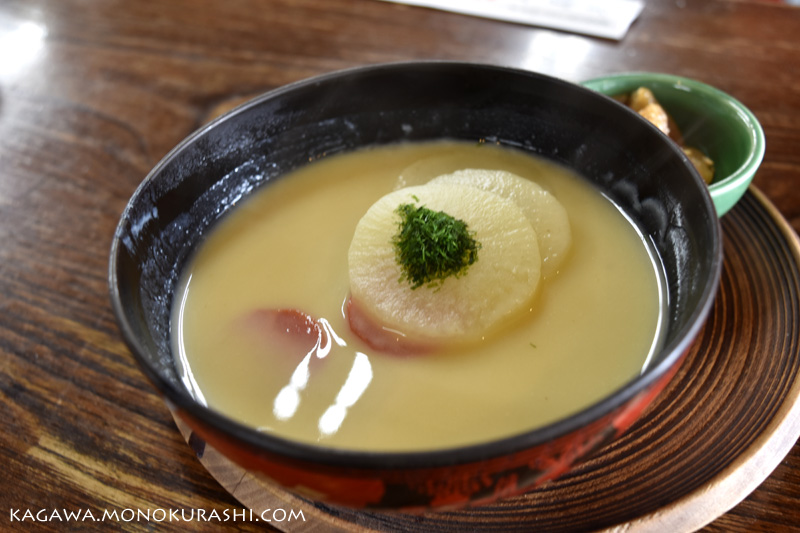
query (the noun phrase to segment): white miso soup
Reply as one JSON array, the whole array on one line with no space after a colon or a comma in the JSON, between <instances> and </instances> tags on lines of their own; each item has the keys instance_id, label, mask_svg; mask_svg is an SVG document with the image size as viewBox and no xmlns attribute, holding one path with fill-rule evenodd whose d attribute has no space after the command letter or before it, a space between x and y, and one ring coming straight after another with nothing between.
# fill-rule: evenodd
<instances>
[{"instance_id":1,"label":"white miso soup","mask_svg":"<svg viewBox=\"0 0 800 533\"><path fill-rule=\"evenodd\" d=\"M192 394L213 409L264 432L297 441L339 448L379 451L426 450L479 443L527 431L573 414L606 396L640 373L658 346L663 302L661 271L647 240L617 207L583 179L565 168L521 152L488 144L439 141L378 147L322 158L271 184L240 204L213 229L186 267L173 311L172 336L179 371ZM351 331L345 313L349 290L348 251L358 221L378 199L401 186L417 183L462 168L501 169L532 180L555 196L567 211L573 239L567 257L557 269L542 279L533 300L509 326L498 333L468 345L444 346L427 354L394 355L373 350ZM275 327L260 327L271 311L280 310L290 317L312 316L328 342L318 345L296 321L289 325L300 340L286 343L276 338Z\"/></svg>"}]
</instances>

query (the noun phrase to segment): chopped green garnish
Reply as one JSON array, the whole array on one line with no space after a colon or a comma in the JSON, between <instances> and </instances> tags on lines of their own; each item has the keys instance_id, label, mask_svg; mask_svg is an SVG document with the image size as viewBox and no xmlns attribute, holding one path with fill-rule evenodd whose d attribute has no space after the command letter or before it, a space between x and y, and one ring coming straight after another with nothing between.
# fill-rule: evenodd
<instances>
[{"instance_id":1,"label":"chopped green garnish","mask_svg":"<svg viewBox=\"0 0 800 533\"><path fill-rule=\"evenodd\" d=\"M412 204L402 204L396 210L401 218L398 232L393 239L398 264L402 267L403 271L400 281L408 281L413 289L426 285L430 287L439 287L445 278L452 276L459 277L476 261L480 244L474 239L465 222L441 211L436 212L424 206L416 206Z\"/></svg>"}]
</instances>

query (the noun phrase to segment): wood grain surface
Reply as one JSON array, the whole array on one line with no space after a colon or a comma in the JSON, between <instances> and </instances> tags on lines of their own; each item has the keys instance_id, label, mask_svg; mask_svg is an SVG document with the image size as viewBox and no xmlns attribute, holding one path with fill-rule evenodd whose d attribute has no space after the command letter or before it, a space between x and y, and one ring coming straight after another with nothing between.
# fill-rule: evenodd
<instances>
[{"instance_id":1,"label":"wood grain surface","mask_svg":"<svg viewBox=\"0 0 800 533\"><path fill-rule=\"evenodd\" d=\"M185 0L128 2L121 0L6 0L0 4L0 370L1 424L0 530L23 531L103 530L148 531L263 531L269 523L223 518L245 510L203 467L179 433L166 406L140 372L120 337L108 302L107 273L109 247L117 221L130 195L147 173L175 144L215 115L256 94L310 76L362 64L413 59L456 59L514 66L577 81L619 71L653 70L695 78L732 94L754 112L766 132L767 152L754 182L796 231L800 230L800 90L800 9L778 2L716 0L651 0L620 42L370 0ZM800 531L800 443L795 445L770 476L743 501L703 529L710 532ZM145 519L125 513L140 510L216 511L221 519ZM83 521L67 522L66 512L82 512ZM779 340L785 331L768 332ZM735 286L725 297L737 298ZM758 322L758 313L743 318Z\"/></svg>"}]
</instances>

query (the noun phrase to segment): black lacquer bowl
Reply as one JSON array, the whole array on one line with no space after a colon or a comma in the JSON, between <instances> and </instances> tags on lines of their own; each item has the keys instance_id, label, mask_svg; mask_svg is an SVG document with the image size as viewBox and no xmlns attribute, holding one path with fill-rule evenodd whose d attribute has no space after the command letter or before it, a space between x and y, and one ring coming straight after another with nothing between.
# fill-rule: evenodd
<instances>
[{"instance_id":1,"label":"black lacquer bowl","mask_svg":"<svg viewBox=\"0 0 800 533\"><path fill-rule=\"evenodd\" d=\"M444 62L416 62L370 66L332 73L276 89L241 106L200 129L171 151L147 176L124 210L112 245L109 276L111 299L123 336L143 370L174 411L203 439L243 468L263 474L283 487L327 502L361 508L419 510L481 504L534 487L561 474L628 428L673 376L707 316L719 284L722 255L719 223L708 191L682 152L649 123L616 101L577 85L534 73L495 66ZM547 158L576 170L626 211L654 243L665 270L669 305L664 346L646 371L607 397L579 413L541 428L497 441L454 449L407 453L375 453L329 449L289 441L240 424L198 403L183 386L174 366L170 340L170 311L181 270L206 232L242 198L316 158L372 145L438 139L493 141Z\"/></svg>"}]
</instances>

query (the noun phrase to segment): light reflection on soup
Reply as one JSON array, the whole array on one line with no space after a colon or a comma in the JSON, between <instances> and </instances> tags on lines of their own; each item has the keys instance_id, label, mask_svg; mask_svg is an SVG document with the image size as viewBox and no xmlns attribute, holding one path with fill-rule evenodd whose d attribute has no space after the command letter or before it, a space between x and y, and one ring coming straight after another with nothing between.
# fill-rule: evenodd
<instances>
[{"instance_id":1,"label":"light reflection on soup","mask_svg":"<svg viewBox=\"0 0 800 533\"><path fill-rule=\"evenodd\" d=\"M625 216L586 181L567 170L521 152L484 144L437 142L373 148L319 160L270 185L236 208L208 237L186 269L173 314L173 342L179 369L192 393L213 408L237 420L284 438L342 448L382 451L422 450L473 444L526 431L570 415L594 403L637 375L658 343L662 306L660 272L645 240ZM533 180L556 196L569 214L573 241L569 256L557 272L544 278L530 309L501 334L465 348L417 356L395 356L373 352L350 331L342 308L348 294L347 250L359 219L376 200L395 188L403 170L432 156L440 161L429 172L445 173L464 168L502 169ZM258 327L259 312L272 309L296 310L320 320L328 347L315 347L313 334L287 347L266 328Z\"/></svg>"}]
</instances>

